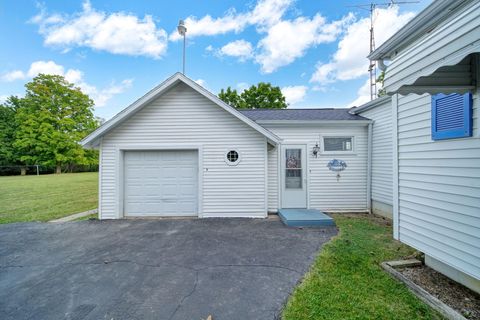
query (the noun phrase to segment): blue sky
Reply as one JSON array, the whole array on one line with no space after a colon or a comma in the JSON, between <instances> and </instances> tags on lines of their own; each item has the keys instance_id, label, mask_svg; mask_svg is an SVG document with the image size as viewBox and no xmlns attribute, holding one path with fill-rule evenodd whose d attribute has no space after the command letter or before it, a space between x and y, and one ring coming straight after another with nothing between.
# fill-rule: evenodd
<instances>
[{"instance_id":1,"label":"blue sky","mask_svg":"<svg viewBox=\"0 0 480 320\"><path fill-rule=\"evenodd\" d=\"M0 99L10 95L23 95L23 85L39 72L61 74L91 96L96 104L95 114L108 119L176 71L180 71L182 46L175 31L179 19L185 19L187 28L187 53L186 74L214 93L228 86L241 90L247 86L263 81L281 87L291 107L348 107L368 100L367 70L368 62L365 57L368 52L368 12L351 6L367 2L363 0L311 1L304 0L212 1L49 1L41 2L25 0L21 2L7 1L0 3L0 29L4 45L0 51ZM418 3L378 9L375 16L377 46L432 1L424 0Z\"/></svg>"}]
</instances>

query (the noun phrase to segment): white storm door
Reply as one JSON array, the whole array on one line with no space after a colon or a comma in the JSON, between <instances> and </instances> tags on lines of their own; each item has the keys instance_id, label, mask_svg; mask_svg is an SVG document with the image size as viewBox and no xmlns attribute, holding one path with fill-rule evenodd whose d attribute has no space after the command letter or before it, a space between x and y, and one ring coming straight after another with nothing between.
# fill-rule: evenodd
<instances>
[{"instance_id":1,"label":"white storm door","mask_svg":"<svg viewBox=\"0 0 480 320\"><path fill-rule=\"evenodd\" d=\"M198 180L198 152L191 150L171 150L159 151L126 151L124 155L124 210L125 216L197 216Z\"/></svg>"},{"instance_id":2,"label":"white storm door","mask_svg":"<svg viewBox=\"0 0 480 320\"><path fill-rule=\"evenodd\" d=\"M282 193L282 208L307 208L307 194L306 161L306 145L283 145L281 149Z\"/></svg>"}]
</instances>

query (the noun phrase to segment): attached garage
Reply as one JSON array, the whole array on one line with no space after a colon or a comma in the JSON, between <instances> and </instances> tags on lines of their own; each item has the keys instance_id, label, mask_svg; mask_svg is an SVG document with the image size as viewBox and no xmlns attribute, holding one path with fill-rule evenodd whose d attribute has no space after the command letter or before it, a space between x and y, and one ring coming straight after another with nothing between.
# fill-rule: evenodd
<instances>
[{"instance_id":1,"label":"attached garage","mask_svg":"<svg viewBox=\"0 0 480 320\"><path fill-rule=\"evenodd\" d=\"M198 152L194 150L152 150L150 151L124 151L124 216L198 216Z\"/></svg>"}]
</instances>

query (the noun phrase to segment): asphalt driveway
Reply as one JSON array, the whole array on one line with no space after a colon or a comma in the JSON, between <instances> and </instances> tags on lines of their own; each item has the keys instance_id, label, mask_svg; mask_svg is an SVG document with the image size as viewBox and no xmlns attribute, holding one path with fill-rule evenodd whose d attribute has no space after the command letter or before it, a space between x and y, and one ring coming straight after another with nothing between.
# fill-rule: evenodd
<instances>
[{"instance_id":1,"label":"asphalt driveway","mask_svg":"<svg viewBox=\"0 0 480 320\"><path fill-rule=\"evenodd\" d=\"M284 227L279 221L242 219L193 219L189 220L148 220L86 221L55 224L49 223L28 223L0 225L0 319L193 319L206 319L210 314L214 320L227 319L277 319L290 293L308 269L321 246L337 233L334 227L319 229L296 229Z\"/></svg>"}]
</instances>

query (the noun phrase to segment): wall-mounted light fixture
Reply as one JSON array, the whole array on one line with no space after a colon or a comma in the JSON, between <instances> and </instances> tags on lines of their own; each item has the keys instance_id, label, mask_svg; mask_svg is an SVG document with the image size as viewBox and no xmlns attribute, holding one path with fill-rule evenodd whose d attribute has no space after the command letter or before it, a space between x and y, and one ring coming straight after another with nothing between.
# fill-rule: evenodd
<instances>
[{"instance_id":1,"label":"wall-mounted light fixture","mask_svg":"<svg viewBox=\"0 0 480 320\"><path fill-rule=\"evenodd\" d=\"M320 148L317 142L316 144L313 148L312 152L315 157L316 159L320 150Z\"/></svg>"}]
</instances>

